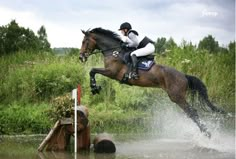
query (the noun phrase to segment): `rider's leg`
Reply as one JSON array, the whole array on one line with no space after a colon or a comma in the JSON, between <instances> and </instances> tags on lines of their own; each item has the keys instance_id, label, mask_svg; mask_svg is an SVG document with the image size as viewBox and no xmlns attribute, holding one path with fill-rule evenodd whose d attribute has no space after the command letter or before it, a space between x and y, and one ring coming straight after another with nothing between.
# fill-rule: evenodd
<instances>
[{"instance_id":1,"label":"rider's leg","mask_svg":"<svg viewBox=\"0 0 236 159\"><path fill-rule=\"evenodd\" d=\"M132 56L134 54L138 57L150 55L150 54L154 53L155 49L155 46L152 44L150 43L148 44L143 48L138 49L132 52L130 56Z\"/></svg>"},{"instance_id":2,"label":"rider's leg","mask_svg":"<svg viewBox=\"0 0 236 159\"><path fill-rule=\"evenodd\" d=\"M132 61L132 70L131 77L134 79L138 79L139 77L138 78L137 65L137 61L138 63L137 57L134 53L131 57Z\"/></svg>"},{"instance_id":3,"label":"rider's leg","mask_svg":"<svg viewBox=\"0 0 236 159\"><path fill-rule=\"evenodd\" d=\"M154 53L155 49L154 45L150 43L148 44L143 48L138 49L132 52L130 56L131 56L132 62L132 70L131 77L135 79L138 79L137 63L138 61L137 62L137 57L144 56Z\"/></svg>"}]
</instances>

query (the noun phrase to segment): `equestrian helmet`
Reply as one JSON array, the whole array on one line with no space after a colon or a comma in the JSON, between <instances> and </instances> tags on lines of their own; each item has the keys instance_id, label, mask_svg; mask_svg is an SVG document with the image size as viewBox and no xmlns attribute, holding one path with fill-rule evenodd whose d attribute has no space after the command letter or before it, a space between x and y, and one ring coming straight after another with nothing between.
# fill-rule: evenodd
<instances>
[{"instance_id":1,"label":"equestrian helmet","mask_svg":"<svg viewBox=\"0 0 236 159\"><path fill-rule=\"evenodd\" d=\"M118 30L128 29L128 30L132 29L131 24L127 22L125 22L120 25L120 29Z\"/></svg>"}]
</instances>

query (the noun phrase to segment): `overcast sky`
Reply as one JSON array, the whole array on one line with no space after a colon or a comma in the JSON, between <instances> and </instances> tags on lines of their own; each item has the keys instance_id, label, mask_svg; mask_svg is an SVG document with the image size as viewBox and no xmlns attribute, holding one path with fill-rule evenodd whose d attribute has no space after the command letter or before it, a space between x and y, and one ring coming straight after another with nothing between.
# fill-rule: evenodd
<instances>
[{"instance_id":1,"label":"overcast sky","mask_svg":"<svg viewBox=\"0 0 236 159\"><path fill-rule=\"evenodd\" d=\"M83 36L81 29L86 30L90 28L100 27L120 33L117 31L121 23L126 21L131 23L133 28L139 32L139 34L146 35L155 41L159 37L172 37L179 45L183 39L197 44L201 39L209 34L213 35L220 45L226 45L231 41L235 40L235 0L141 0L121 0L117 1L107 0L0 0L0 25L7 25L11 20L16 19L20 26L28 27L36 33L40 26L45 25L48 36L48 39L52 46L53 47L80 47Z\"/></svg>"}]
</instances>

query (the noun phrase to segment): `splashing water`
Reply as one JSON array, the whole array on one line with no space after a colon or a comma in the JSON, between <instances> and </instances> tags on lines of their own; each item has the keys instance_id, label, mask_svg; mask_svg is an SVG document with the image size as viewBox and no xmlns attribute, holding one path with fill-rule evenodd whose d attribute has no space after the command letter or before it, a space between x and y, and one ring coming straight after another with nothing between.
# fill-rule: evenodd
<instances>
[{"instance_id":1,"label":"splashing water","mask_svg":"<svg viewBox=\"0 0 236 159\"><path fill-rule=\"evenodd\" d=\"M154 117L151 123L151 128L150 132L153 134L157 134L158 138L166 138L174 140L179 140L191 142L194 146L199 148L203 150L204 149L209 149L214 150L220 152L226 152L235 154L235 117L228 119L214 115L210 114L204 116L200 115L200 119L205 123L212 135L211 139L207 138L203 133L202 134L196 124L189 118L187 116L183 111L179 110L177 106L176 106L171 103L165 102L165 107L159 108L159 110L154 113Z\"/></svg>"}]
</instances>

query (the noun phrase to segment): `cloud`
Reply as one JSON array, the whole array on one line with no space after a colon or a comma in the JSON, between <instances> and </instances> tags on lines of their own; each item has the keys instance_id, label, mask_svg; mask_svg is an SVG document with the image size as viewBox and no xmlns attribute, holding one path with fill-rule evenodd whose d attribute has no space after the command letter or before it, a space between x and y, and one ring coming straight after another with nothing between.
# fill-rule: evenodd
<instances>
[{"instance_id":1,"label":"cloud","mask_svg":"<svg viewBox=\"0 0 236 159\"><path fill-rule=\"evenodd\" d=\"M4 25L8 24L11 20L15 19L18 24L23 27L32 29L36 34L38 30L43 24L46 28L46 30L48 35L48 39L51 44L52 47L80 47L80 43L78 42L82 40L82 39L79 27L75 27L78 25L74 25L64 24L62 22L56 23L58 22L49 21L46 19L44 19L38 15L33 12L29 11L18 11L7 8L0 7L0 15L2 16L0 21L0 25Z\"/></svg>"},{"instance_id":2,"label":"cloud","mask_svg":"<svg viewBox=\"0 0 236 159\"><path fill-rule=\"evenodd\" d=\"M23 27L29 28L35 31L37 31L40 27L42 24L42 19L36 16L33 12L27 11L17 11L7 8L0 7L0 14L1 16L0 25L5 25L9 23L10 21L15 19L20 26L25 26Z\"/></svg>"},{"instance_id":3,"label":"cloud","mask_svg":"<svg viewBox=\"0 0 236 159\"><path fill-rule=\"evenodd\" d=\"M83 35L79 29L85 29L100 27L118 32L118 29L121 23L127 21L131 23L134 29L136 29L140 34L144 34L155 40L159 37L165 36L166 38L173 37L177 43L181 43L182 39L196 43L208 34L212 34L220 44L228 44L230 41L235 39L235 15L234 0L230 0L226 1L222 0L208 0L204 1L196 0L189 1L185 0L154 0L138 1L134 0L118 1L113 1L107 0L99 1L93 0L89 1L85 0L72 0L68 1L62 0L53 0L49 1L43 0L39 1L23 0L15 0L9 1L0 2L0 15L1 13L0 25L4 25L10 22L11 19L15 19L20 25L31 28L35 31L39 29L41 25L45 25L49 41L53 47L80 47Z\"/></svg>"}]
</instances>

